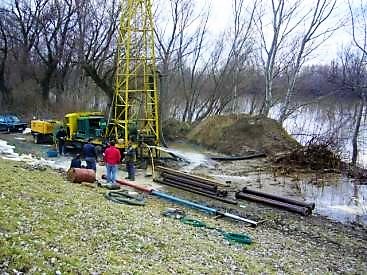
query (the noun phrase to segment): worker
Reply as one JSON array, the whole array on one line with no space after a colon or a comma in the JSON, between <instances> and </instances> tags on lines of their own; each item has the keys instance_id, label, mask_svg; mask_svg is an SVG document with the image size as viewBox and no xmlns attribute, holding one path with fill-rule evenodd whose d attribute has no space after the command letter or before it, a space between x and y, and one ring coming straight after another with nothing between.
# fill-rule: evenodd
<instances>
[{"instance_id":1,"label":"worker","mask_svg":"<svg viewBox=\"0 0 367 275\"><path fill-rule=\"evenodd\" d=\"M130 144L127 149L125 153L125 159L126 167L128 174L129 175L125 178L134 181L135 179L135 168L136 154L135 150L131 144Z\"/></svg>"},{"instance_id":2,"label":"worker","mask_svg":"<svg viewBox=\"0 0 367 275\"><path fill-rule=\"evenodd\" d=\"M57 145L59 153L60 156L64 154L65 152L65 142L67 135L67 134L64 127L62 126L61 126L56 135Z\"/></svg>"},{"instance_id":3,"label":"worker","mask_svg":"<svg viewBox=\"0 0 367 275\"><path fill-rule=\"evenodd\" d=\"M81 158L80 154L76 154L74 158L71 160L70 169L73 168L81 168Z\"/></svg>"},{"instance_id":4,"label":"worker","mask_svg":"<svg viewBox=\"0 0 367 275\"><path fill-rule=\"evenodd\" d=\"M106 166L107 179L107 183L111 183L109 184L114 185L116 184L116 176L118 168L118 164L120 163L121 159L121 154L119 150L115 147L115 141L110 141L109 146L105 151L104 154L104 159Z\"/></svg>"},{"instance_id":5,"label":"worker","mask_svg":"<svg viewBox=\"0 0 367 275\"><path fill-rule=\"evenodd\" d=\"M88 143L86 143L83 147L82 152L87 165L86 169L93 169L96 173L96 167L97 155L95 146L92 143L93 138L89 138L91 139L88 139Z\"/></svg>"}]
</instances>

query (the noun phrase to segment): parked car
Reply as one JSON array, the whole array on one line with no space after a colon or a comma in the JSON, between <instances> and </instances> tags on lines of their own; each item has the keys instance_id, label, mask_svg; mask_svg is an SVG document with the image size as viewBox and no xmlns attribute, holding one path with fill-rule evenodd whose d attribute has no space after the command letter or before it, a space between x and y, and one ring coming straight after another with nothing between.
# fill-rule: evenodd
<instances>
[{"instance_id":1,"label":"parked car","mask_svg":"<svg viewBox=\"0 0 367 275\"><path fill-rule=\"evenodd\" d=\"M27 123L21 121L18 117L14 115L4 114L5 115L0 115L0 131L15 132L21 132L27 128Z\"/></svg>"}]
</instances>

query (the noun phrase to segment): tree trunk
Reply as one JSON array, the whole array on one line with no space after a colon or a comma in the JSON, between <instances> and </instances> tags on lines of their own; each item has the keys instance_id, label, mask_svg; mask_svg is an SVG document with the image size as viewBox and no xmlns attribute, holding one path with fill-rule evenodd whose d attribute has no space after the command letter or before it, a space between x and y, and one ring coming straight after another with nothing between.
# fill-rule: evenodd
<instances>
[{"instance_id":1,"label":"tree trunk","mask_svg":"<svg viewBox=\"0 0 367 275\"><path fill-rule=\"evenodd\" d=\"M2 96L4 108L5 106L7 107L11 106L13 101L12 102L12 97L11 90L7 87L3 76L0 76L0 92Z\"/></svg>"},{"instance_id":2,"label":"tree trunk","mask_svg":"<svg viewBox=\"0 0 367 275\"><path fill-rule=\"evenodd\" d=\"M356 117L355 126L352 139L352 165L355 166L357 161L358 153L358 138L360 129L361 121L363 113L365 103L365 99L363 97L362 103L361 101L359 111L357 107L356 111L357 112Z\"/></svg>"},{"instance_id":3,"label":"tree trunk","mask_svg":"<svg viewBox=\"0 0 367 275\"><path fill-rule=\"evenodd\" d=\"M41 81L42 97L43 102L46 103L48 102L50 90L50 83L52 74L49 73L49 72L45 74L45 75Z\"/></svg>"}]
</instances>

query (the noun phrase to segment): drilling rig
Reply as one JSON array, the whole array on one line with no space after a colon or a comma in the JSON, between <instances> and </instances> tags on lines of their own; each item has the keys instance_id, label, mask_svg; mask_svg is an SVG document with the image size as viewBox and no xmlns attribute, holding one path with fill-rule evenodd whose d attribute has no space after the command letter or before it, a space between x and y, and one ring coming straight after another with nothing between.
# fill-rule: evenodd
<instances>
[{"instance_id":1,"label":"drilling rig","mask_svg":"<svg viewBox=\"0 0 367 275\"><path fill-rule=\"evenodd\" d=\"M127 148L132 143L143 151L144 145L155 146L160 144L158 101L158 74L156 64L153 17L152 13L151 0L122 0L117 46L117 66L115 82L115 90L112 103L106 130L106 137L115 139L120 148Z\"/></svg>"}]
</instances>

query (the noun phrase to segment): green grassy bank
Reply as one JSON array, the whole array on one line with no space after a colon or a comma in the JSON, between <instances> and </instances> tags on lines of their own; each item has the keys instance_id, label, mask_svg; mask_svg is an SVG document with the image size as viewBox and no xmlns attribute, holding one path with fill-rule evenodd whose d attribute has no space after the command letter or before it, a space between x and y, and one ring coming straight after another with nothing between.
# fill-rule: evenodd
<instances>
[{"instance_id":1,"label":"green grassy bank","mask_svg":"<svg viewBox=\"0 0 367 275\"><path fill-rule=\"evenodd\" d=\"M161 216L161 212L174 205L151 197L147 197L147 204L142 207L115 204L105 199L103 189L93 189L66 181L62 175L50 170L41 171L29 169L26 164L0 160L0 272L15 272L14 270L30 274L61 274L92 274L170 274L174 273L193 274L230 274L242 271L246 273L272 272L271 267L257 261L246 254L258 245L254 244L247 246L229 243L212 231L192 227L180 223L179 221ZM226 221L215 221L194 211L190 211L191 216L223 228L230 231L238 232L238 226Z\"/></svg>"}]
</instances>

